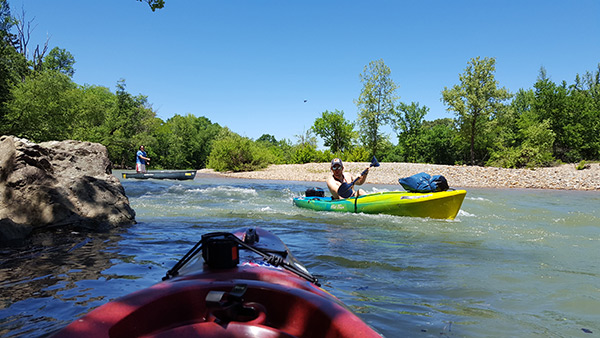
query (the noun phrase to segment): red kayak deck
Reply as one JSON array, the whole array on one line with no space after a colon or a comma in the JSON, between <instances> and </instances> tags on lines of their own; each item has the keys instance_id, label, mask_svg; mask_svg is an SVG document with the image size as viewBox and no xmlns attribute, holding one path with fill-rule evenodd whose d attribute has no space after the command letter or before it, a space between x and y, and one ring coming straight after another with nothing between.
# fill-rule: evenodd
<instances>
[{"instance_id":1,"label":"red kayak deck","mask_svg":"<svg viewBox=\"0 0 600 338\"><path fill-rule=\"evenodd\" d=\"M250 261L229 269L208 269L180 276L115 300L98 308L59 331L54 337L251 337L381 337L332 295L308 281L280 268L276 268L259 261ZM235 292L241 289L245 289L241 296Z\"/></svg>"}]
</instances>

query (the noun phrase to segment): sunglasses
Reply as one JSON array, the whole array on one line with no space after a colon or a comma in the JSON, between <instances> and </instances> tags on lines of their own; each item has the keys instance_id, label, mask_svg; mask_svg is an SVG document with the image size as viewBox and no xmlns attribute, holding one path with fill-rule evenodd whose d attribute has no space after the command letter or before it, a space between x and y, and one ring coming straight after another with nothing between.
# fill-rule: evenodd
<instances>
[{"instance_id":1,"label":"sunglasses","mask_svg":"<svg viewBox=\"0 0 600 338\"><path fill-rule=\"evenodd\" d=\"M338 165L336 165L331 168L334 170L338 170L342 168L342 166Z\"/></svg>"}]
</instances>

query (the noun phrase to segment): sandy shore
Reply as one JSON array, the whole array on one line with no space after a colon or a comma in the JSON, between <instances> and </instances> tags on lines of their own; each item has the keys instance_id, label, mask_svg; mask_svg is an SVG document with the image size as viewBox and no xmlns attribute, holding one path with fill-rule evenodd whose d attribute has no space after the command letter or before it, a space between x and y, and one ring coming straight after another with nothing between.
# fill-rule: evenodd
<instances>
[{"instance_id":1,"label":"sandy shore","mask_svg":"<svg viewBox=\"0 0 600 338\"><path fill-rule=\"evenodd\" d=\"M425 172L432 175L443 175L452 188L484 187L491 188L523 188L546 189L582 190L600 190L600 163L589 164L589 169L577 170L574 164L567 164L555 167L528 169L509 169L489 167L459 166L401 163L381 163L380 167L371 168L367 182L375 184L384 184L399 185L398 179L421 172ZM229 177L274 180L312 181L324 182L326 178L330 174L329 163L309 163L307 164L281 165L272 165L265 169L257 171L233 173L218 173L210 169L203 169L198 171L199 174L214 174ZM369 162L344 162L345 170L356 176L369 166Z\"/></svg>"}]
</instances>

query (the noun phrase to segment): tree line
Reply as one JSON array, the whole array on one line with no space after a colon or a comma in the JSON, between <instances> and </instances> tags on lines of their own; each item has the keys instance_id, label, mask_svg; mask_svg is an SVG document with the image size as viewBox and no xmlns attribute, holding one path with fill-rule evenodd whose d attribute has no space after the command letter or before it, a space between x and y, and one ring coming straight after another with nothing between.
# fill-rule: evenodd
<instances>
[{"instance_id":1,"label":"tree line","mask_svg":"<svg viewBox=\"0 0 600 338\"><path fill-rule=\"evenodd\" d=\"M106 87L91 85L79 85L73 82L75 58L67 50L56 47L48 51L48 40L43 46L29 47L31 22L12 16L7 0L0 0L0 133L16 135L38 142L70 139L102 143L107 147L111 161L118 168L134 167L135 150L143 144L152 160L152 168L195 169L208 167L221 171L255 170L271 164L325 162L336 156L348 161L368 161L375 155L380 161L483 165L515 168L545 166L563 162L596 161L600 159L600 69L575 76L574 84L554 83L542 68L532 88L511 93L495 80L495 58L472 58L458 78L458 83L441 91L441 99L454 117L425 121L429 108L416 102L402 102L388 66L381 59L366 64L359 78L364 87L356 100L358 111L356 122L346 118L343 111L323 111L311 127L297 135L294 142L266 134L255 140L240 135L203 117L175 115L165 121L157 117L146 96L127 93L125 80L117 80L115 92ZM383 131L385 126L390 126L399 142L393 144L390 136ZM317 146L320 137L326 149L321 151Z\"/></svg>"},{"instance_id":2,"label":"tree line","mask_svg":"<svg viewBox=\"0 0 600 338\"><path fill-rule=\"evenodd\" d=\"M361 77L364 83L363 91L357 102L359 106L359 124L364 145L368 147L370 153L379 155L384 161L484 165L513 168L547 166L562 162L577 162L585 160L599 160L600 153L600 64L596 71L575 76L575 82L569 86L565 81L557 85L547 75L545 69L541 68L538 78L531 89L519 89L515 95L499 85L495 78L495 58L483 58L477 57L470 60L456 85L442 89L442 100L454 117L429 121L423 120L429 109L414 102L408 103L400 102L395 94L396 86L389 76L390 70L381 60L372 62L366 67ZM392 145L380 131L382 126L388 124L396 133L398 144Z\"/></svg>"}]
</instances>

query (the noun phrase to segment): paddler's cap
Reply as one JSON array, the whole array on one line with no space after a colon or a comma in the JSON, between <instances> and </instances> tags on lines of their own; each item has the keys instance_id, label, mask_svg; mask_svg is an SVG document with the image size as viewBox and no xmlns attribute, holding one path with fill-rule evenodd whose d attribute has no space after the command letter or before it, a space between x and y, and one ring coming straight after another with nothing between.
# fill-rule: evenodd
<instances>
[{"instance_id":1,"label":"paddler's cap","mask_svg":"<svg viewBox=\"0 0 600 338\"><path fill-rule=\"evenodd\" d=\"M334 166L339 165L341 167L343 167L343 163L342 163L341 159L337 158L334 158L331 163L331 167L333 168Z\"/></svg>"}]
</instances>

